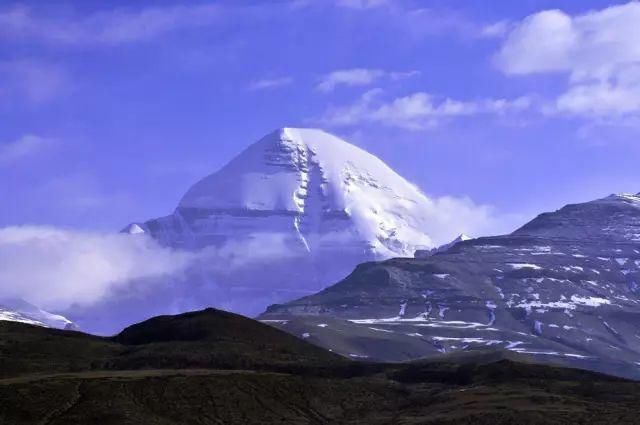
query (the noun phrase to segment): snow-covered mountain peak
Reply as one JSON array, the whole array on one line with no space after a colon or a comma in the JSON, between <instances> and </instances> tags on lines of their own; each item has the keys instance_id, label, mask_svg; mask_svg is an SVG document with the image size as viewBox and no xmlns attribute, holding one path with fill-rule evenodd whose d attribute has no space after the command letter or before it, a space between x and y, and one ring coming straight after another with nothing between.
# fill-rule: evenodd
<instances>
[{"instance_id":1,"label":"snow-covered mountain peak","mask_svg":"<svg viewBox=\"0 0 640 425\"><path fill-rule=\"evenodd\" d=\"M60 315L50 313L39 308L21 299L2 299L0 302L0 321L12 321L25 323L39 326L66 329L77 329L76 325L65 317Z\"/></svg>"},{"instance_id":2,"label":"snow-covered mountain peak","mask_svg":"<svg viewBox=\"0 0 640 425\"><path fill-rule=\"evenodd\" d=\"M637 194L622 193L617 195L620 199L632 204L635 206L640 206L640 193L638 194Z\"/></svg>"},{"instance_id":3,"label":"snow-covered mountain peak","mask_svg":"<svg viewBox=\"0 0 640 425\"><path fill-rule=\"evenodd\" d=\"M346 211L350 206L350 198L357 197L357 189L373 189L378 192L387 192L388 196L409 203L416 197L424 198L421 193L375 156L337 137L319 129L283 128L271 133L252 145L217 172L206 177L192 187L179 203L181 208L272 210L304 212L310 189L319 189L323 202L322 208L327 211Z\"/></svg>"},{"instance_id":4,"label":"snow-covered mountain peak","mask_svg":"<svg viewBox=\"0 0 640 425\"><path fill-rule=\"evenodd\" d=\"M121 231L122 233L135 234L140 234L145 233L145 231L139 224L135 223L132 223L127 226Z\"/></svg>"},{"instance_id":5,"label":"snow-covered mountain peak","mask_svg":"<svg viewBox=\"0 0 640 425\"><path fill-rule=\"evenodd\" d=\"M457 243L458 242L465 241L473 239L473 238L463 233L464 234L461 234L451 242Z\"/></svg>"},{"instance_id":6,"label":"snow-covered mountain peak","mask_svg":"<svg viewBox=\"0 0 640 425\"><path fill-rule=\"evenodd\" d=\"M377 157L337 137L319 129L283 128L269 134L250 146L220 170L206 177L194 185L181 200L177 210L199 210L235 213L239 211L283 214L298 217L293 226L305 227L314 232L319 231L327 218L342 216L352 221L360 239L369 242L371 248L382 256L411 255L414 245L433 245L428 236L423 233L424 226L422 214L429 209L431 201L413 185L408 182Z\"/></svg>"},{"instance_id":7,"label":"snow-covered mountain peak","mask_svg":"<svg viewBox=\"0 0 640 425\"><path fill-rule=\"evenodd\" d=\"M617 204L621 205L624 204L636 206L640 206L640 194L624 193L618 193L616 194L612 194L604 198L603 198L590 202L596 204Z\"/></svg>"},{"instance_id":8,"label":"snow-covered mountain peak","mask_svg":"<svg viewBox=\"0 0 640 425\"><path fill-rule=\"evenodd\" d=\"M213 303L244 314L257 314L268 305L317 291L347 275L360 263L392 257L411 257L418 247L430 248L434 246L431 236L438 241L451 236L442 228L450 225L450 213L442 213L440 205L428 197L375 156L333 135L318 129L283 128L272 132L248 147L218 171L195 183L187 192L171 215L133 224L123 230L127 233L145 233L165 246L201 252L206 260L198 261L189 272L189 284L158 295L154 306L184 298L191 304L200 302Z\"/></svg>"}]
</instances>

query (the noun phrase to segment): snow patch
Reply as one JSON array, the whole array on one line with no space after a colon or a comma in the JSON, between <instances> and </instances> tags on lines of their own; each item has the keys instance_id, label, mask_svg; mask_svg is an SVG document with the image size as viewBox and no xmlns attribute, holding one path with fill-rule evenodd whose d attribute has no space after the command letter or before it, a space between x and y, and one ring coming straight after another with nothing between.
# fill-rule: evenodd
<instances>
[{"instance_id":1,"label":"snow patch","mask_svg":"<svg viewBox=\"0 0 640 425\"><path fill-rule=\"evenodd\" d=\"M517 270L524 269L528 269L539 270L543 269L539 265L527 263L510 263L506 264L508 265L513 269Z\"/></svg>"}]
</instances>

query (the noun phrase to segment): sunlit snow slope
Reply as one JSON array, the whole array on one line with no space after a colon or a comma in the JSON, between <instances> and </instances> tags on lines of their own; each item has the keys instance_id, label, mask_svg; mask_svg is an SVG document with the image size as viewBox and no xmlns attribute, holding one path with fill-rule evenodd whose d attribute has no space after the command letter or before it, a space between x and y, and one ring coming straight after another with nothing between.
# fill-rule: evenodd
<instances>
[{"instance_id":1,"label":"sunlit snow slope","mask_svg":"<svg viewBox=\"0 0 640 425\"><path fill-rule=\"evenodd\" d=\"M411 256L417 246L431 246L431 240L423 231L431 205L429 199L379 159L363 150L321 130L284 128L268 135L248 148L219 171L199 181L186 193L173 215L138 226L169 245L190 248L223 244L231 239L253 238L257 235L275 233L286 235L287 246L292 250L316 253L337 248L372 257Z\"/></svg>"},{"instance_id":2,"label":"sunlit snow slope","mask_svg":"<svg viewBox=\"0 0 640 425\"><path fill-rule=\"evenodd\" d=\"M189 304L181 303L179 308L196 308L211 305L250 315L258 313L271 303L284 301L312 293L346 276L358 263L392 257L411 257L416 249L435 246L425 228L438 229L436 204L375 156L337 137L317 129L282 128L269 134L243 151L223 168L199 181L188 190L173 213L169 216L129 225L124 231L133 235L148 234L166 246L200 252L202 260L191 270L186 284L175 287L164 296L174 301L189 297Z\"/></svg>"},{"instance_id":3,"label":"sunlit snow slope","mask_svg":"<svg viewBox=\"0 0 640 425\"><path fill-rule=\"evenodd\" d=\"M0 321L12 321L47 327L66 329L75 329L76 327L72 322L63 316L47 312L22 300L16 299L4 299L0 301Z\"/></svg>"}]
</instances>

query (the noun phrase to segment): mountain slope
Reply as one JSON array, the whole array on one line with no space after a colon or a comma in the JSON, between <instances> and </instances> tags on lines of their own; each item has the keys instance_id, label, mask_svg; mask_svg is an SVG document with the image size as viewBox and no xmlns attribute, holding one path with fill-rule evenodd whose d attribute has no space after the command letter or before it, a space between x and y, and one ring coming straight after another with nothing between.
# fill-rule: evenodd
<instances>
[{"instance_id":1,"label":"mountain slope","mask_svg":"<svg viewBox=\"0 0 640 425\"><path fill-rule=\"evenodd\" d=\"M50 313L20 299L2 299L0 302L0 321L12 321L48 327L63 329L75 329L76 325L71 321L65 317L60 315Z\"/></svg>"},{"instance_id":2,"label":"mountain slope","mask_svg":"<svg viewBox=\"0 0 640 425\"><path fill-rule=\"evenodd\" d=\"M237 315L210 309L176 316L161 316L130 327L114 338L103 338L70 331L62 331L19 323L0 321L0 423L27 424L187 424L343 423L348 424L425 423L474 424L634 423L640 411L640 384L589 372L529 363L520 354L497 351L444 355L430 361L396 364L379 364L348 361L278 330Z\"/></svg>"},{"instance_id":3,"label":"mountain slope","mask_svg":"<svg viewBox=\"0 0 640 425\"><path fill-rule=\"evenodd\" d=\"M474 239L458 243L447 250L425 258L413 259L397 259L361 265L346 279L314 295L282 305L271 306L263 316L284 329L291 328L293 333L308 332L310 341L339 352L388 360L403 360L439 353L487 347L499 348L587 368L630 376L639 376L640 336L637 331L640 319L640 197L636 195L613 195L606 198L581 204L569 205L555 212L543 214L510 235ZM337 320L333 326L317 327L328 317Z\"/></svg>"},{"instance_id":4,"label":"mountain slope","mask_svg":"<svg viewBox=\"0 0 640 425\"><path fill-rule=\"evenodd\" d=\"M363 150L321 130L284 128L269 135L251 146L222 169L198 182L183 197L178 207L178 214L204 210L217 216L225 214L240 217L252 216L254 231L292 231L304 250L316 252L334 248L336 242L379 257L411 255L416 245L429 244L430 240L423 232L425 225L419 209L430 202L425 196L376 157ZM257 218L261 213L279 218L271 222ZM216 221L210 216L208 222Z\"/></svg>"},{"instance_id":5,"label":"mountain slope","mask_svg":"<svg viewBox=\"0 0 640 425\"><path fill-rule=\"evenodd\" d=\"M337 243L348 249L364 253L372 258L412 255L416 246L431 245L431 240L424 233L425 224L421 209L428 209L430 201L414 186L410 184L376 157L363 150L321 130L285 128L271 133L244 151L219 171L199 181L187 191L172 216L130 226L129 230L149 232L168 245L192 248L220 244L229 239L247 238L255 234L275 232L287 235L286 242L296 252L318 254L334 248Z\"/></svg>"},{"instance_id":6,"label":"mountain slope","mask_svg":"<svg viewBox=\"0 0 640 425\"><path fill-rule=\"evenodd\" d=\"M274 328L235 314L213 309L208 309L174 316L159 316L131 326L112 337L99 337L78 332L57 330L15 322L0 321L0 378L39 373L60 373L101 370L170 369L190 368L246 369L271 369L338 364L345 362L340 357Z\"/></svg>"},{"instance_id":7,"label":"mountain slope","mask_svg":"<svg viewBox=\"0 0 640 425\"><path fill-rule=\"evenodd\" d=\"M135 299L124 297L111 304L76 312L77 320L83 328L107 333L127 324L157 314L197 309L211 305L248 315L259 314L270 304L311 294L344 277L359 263L393 257L412 256L416 248L433 246L431 232L440 241L444 236L436 204L375 156L322 130L283 128L269 134L250 146L221 169L193 185L186 193L173 213L168 216L128 225L123 231L134 237L151 236L165 246L197 252L198 258L180 281L176 278ZM105 330L99 319L112 318L111 328ZM120 314L111 317L115 308Z\"/></svg>"}]
</instances>

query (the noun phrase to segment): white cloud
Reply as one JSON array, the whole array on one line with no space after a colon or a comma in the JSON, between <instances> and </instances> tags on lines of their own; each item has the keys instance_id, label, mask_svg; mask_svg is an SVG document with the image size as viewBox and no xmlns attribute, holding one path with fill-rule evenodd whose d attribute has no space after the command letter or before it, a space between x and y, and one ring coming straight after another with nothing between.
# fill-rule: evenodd
<instances>
[{"instance_id":1,"label":"white cloud","mask_svg":"<svg viewBox=\"0 0 640 425\"><path fill-rule=\"evenodd\" d=\"M640 2L632 2L574 16L558 10L543 11L530 16L519 23L508 34L495 59L497 66L508 75L523 75L543 73L559 73L567 75L567 90L555 100L551 112L602 118L640 114L640 71L638 66L640 55Z\"/></svg>"},{"instance_id":2,"label":"white cloud","mask_svg":"<svg viewBox=\"0 0 640 425\"><path fill-rule=\"evenodd\" d=\"M162 246L152 238L144 234L108 233L81 231L48 226L13 226L0 228L0 299L23 299L44 309L60 311L94 307L118 299L124 294L143 294L176 282L184 286L182 291L176 292L176 299L189 292L188 272L195 270L197 275L208 273L212 276L223 277L249 267L259 267L289 258L302 255L301 251L292 249L288 235L281 233L259 233L250 235L246 238L227 241L221 246L212 246L196 251L177 250ZM221 278L219 284L232 284Z\"/></svg>"},{"instance_id":3,"label":"white cloud","mask_svg":"<svg viewBox=\"0 0 640 425\"><path fill-rule=\"evenodd\" d=\"M482 30L481 26L463 13L458 8L434 5L429 2L421 1L385 0L299 0L299 3L309 6L316 5L328 5L350 10L354 13L364 13L374 18L374 24L370 29L375 32L392 30L395 34L402 33L406 39L415 42L426 37L437 36L471 38L477 38Z\"/></svg>"},{"instance_id":4,"label":"white cloud","mask_svg":"<svg viewBox=\"0 0 640 425\"><path fill-rule=\"evenodd\" d=\"M514 214L500 214L493 206L477 204L467 197L444 196L432 198L432 209L424 212L429 216L430 229L427 230L430 237L439 245L449 242L455 237L462 233L475 237L504 234L511 232L519 226L523 224L524 220L522 216Z\"/></svg>"},{"instance_id":5,"label":"white cloud","mask_svg":"<svg viewBox=\"0 0 640 425\"><path fill-rule=\"evenodd\" d=\"M393 72L389 72L377 69L355 68L349 69L337 70L327 74L322 77L320 82L315 88L322 92L330 92L340 85L351 86L364 86L369 85L383 78L388 78L395 81L419 75L419 71Z\"/></svg>"},{"instance_id":6,"label":"white cloud","mask_svg":"<svg viewBox=\"0 0 640 425\"><path fill-rule=\"evenodd\" d=\"M461 101L448 98L438 99L429 93L417 92L410 95L393 99L389 101L381 101L380 96L382 92L379 88L367 92L356 102L349 105L329 108L320 120L327 125L344 126L359 124L365 122L375 123L412 130L419 130L435 126L443 119L481 114L500 114L527 109L531 104L530 98L522 97L511 100L503 99L485 99L470 101Z\"/></svg>"},{"instance_id":7,"label":"white cloud","mask_svg":"<svg viewBox=\"0 0 640 425\"><path fill-rule=\"evenodd\" d=\"M39 153L52 147L55 143L53 140L44 138L34 135L24 135L18 139L8 143L0 144L0 165L13 163L24 158L39 154Z\"/></svg>"},{"instance_id":8,"label":"white cloud","mask_svg":"<svg viewBox=\"0 0 640 425\"><path fill-rule=\"evenodd\" d=\"M257 80L249 85L249 90L261 90L270 89L274 88L281 87L291 84L293 81L293 77L281 77L283 78L265 79Z\"/></svg>"},{"instance_id":9,"label":"white cloud","mask_svg":"<svg viewBox=\"0 0 640 425\"><path fill-rule=\"evenodd\" d=\"M640 113L640 81L630 84L621 83L616 78L612 81L607 81L579 84L572 85L568 90L557 98L555 106L557 111L577 115L584 115L601 117L614 116L620 116Z\"/></svg>"},{"instance_id":10,"label":"white cloud","mask_svg":"<svg viewBox=\"0 0 640 425\"><path fill-rule=\"evenodd\" d=\"M75 231L43 226L0 227L0 298L21 298L44 308L61 310L75 304L82 306L90 305L106 298L116 290L126 288L133 281L170 275L181 272L193 259L193 254L174 251L160 246L153 240L143 235L105 234Z\"/></svg>"},{"instance_id":11,"label":"white cloud","mask_svg":"<svg viewBox=\"0 0 640 425\"><path fill-rule=\"evenodd\" d=\"M220 17L219 7L212 4L163 7L150 7L138 9L124 8L98 12L85 16L60 15L56 18L39 16L30 8L22 6L13 7L0 12L0 38L19 40L30 39L59 44L76 45L102 44L113 45L148 40L176 30L210 25Z\"/></svg>"},{"instance_id":12,"label":"white cloud","mask_svg":"<svg viewBox=\"0 0 640 425\"><path fill-rule=\"evenodd\" d=\"M248 266L262 265L292 258L304 256L304 252L298 250L291 246L290 233L264 232L250 234L244 238L231 238L227 240L220 246L210 246L202 250L197 257L201 260L197 265L205 270L229 273Z\"/></svg>"},{"instance_id":13,"label":"white cloud","mask_svg":"<svg viewBox=\"0 0 640 425\"><path fill-rule=\"evenodd\" d=\"M87 232L44 226L16 226L0 228L0 299L23 299L42 308L55 311L84 310L115 302L124 294L143 294L157 290L162 293L163 286L173 283L184 284L183 291L175 292L175 301L179 303L183 296L190 293L188 276L190 271L220 278L219 283L233 285L233 280L223 279L236 273L254 273L262 267L302 255L301 261L305 258L303 252L291 247L290 235L279 233L258 233L241 240L231 241L220 247L209 247L199 251L180 251L161 246L156 241L144 234L122 234ZM522 221L520 217L499 215L491 207L476 204L467 198L441 197L431 199L424 212L428 218L430 238L437 243L445 243L461 232L477 236L509 231ZM337 233L327 236L335 238L351 240L354 235Z\"/></svg>"},{"instance_id":14,"label":"white cloud","mask_svg":"<svg viewBox=\"0 0 640 425\"><path fill-rule=\"evenodd\" d=\"M573 28L571 17L558 10L550 10L541 12L528 17L511 31L496 58L497 65L507 74L524 74L564 70L570 70L571 62L569 52L579 40Z\"/></svg>"}]
</instances>

